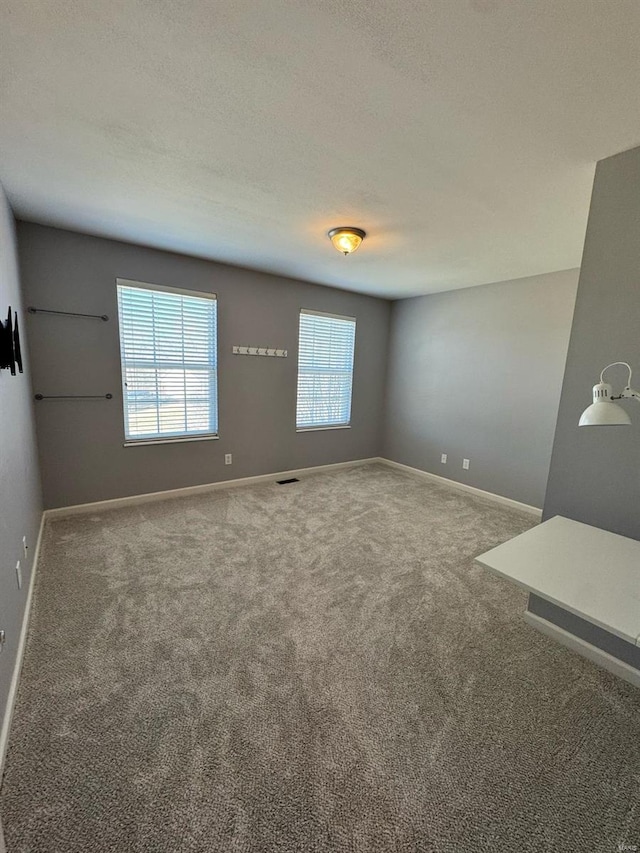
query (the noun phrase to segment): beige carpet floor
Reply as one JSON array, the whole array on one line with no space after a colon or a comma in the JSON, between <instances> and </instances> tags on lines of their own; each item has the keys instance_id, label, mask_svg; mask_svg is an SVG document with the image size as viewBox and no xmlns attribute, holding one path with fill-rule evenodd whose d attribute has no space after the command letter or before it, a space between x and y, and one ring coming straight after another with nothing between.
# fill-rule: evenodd
<instances>
[{"instance_id":1,"label":"beige carpet floor","mask_svg":"<svg viewBox=\"0 0 640 853\"><path fill-rule=\"evenodd\" d=\"M10 853L408 853L572 853L610 853L640 845L640 692L533 631L521 619L526 596L472 563L475 555L531 527L532 518L375 464L311 477L293 485L262 484L49 522L36 586L35 605L0 804Z\"/></svg>"}]
</instances>

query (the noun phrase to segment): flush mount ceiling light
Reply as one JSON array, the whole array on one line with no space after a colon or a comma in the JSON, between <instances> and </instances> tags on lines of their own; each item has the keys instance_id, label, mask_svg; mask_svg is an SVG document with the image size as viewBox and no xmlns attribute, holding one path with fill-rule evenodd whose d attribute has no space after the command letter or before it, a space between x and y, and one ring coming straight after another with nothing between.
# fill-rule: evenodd
<instances>
[{"instance_id":1,"label":"flush mount ceiling light","mask_svg":"<svg viewBox=\"0 0 640 853\"><path fill-rule=\"evenodd\" d=\"M329 231L328 235L337 251L342 252L345 256L357 250L366 235L365 231L359 228L353 227L338 227Z\"/></svg>"},{"instance_id":2,"label":"flush mount ceiling light","mask_svg":"<svg viewBox=\"0 0 640 853\"><path fill-rule=\"evenodd\" d=\"M631 420L628 414L623 408L613 401L626 398L634 398L640 400L640 392L634 390L630 387L632 378L632 370L629 364L625 362L614 362L603 369L600 376L600 382L593 387L593 402L583 413L579 421L579 426L612 425L629 425ZM627 384L621 393L616 396L612 395L612 386L604 382L603 377L606 370L615 365L626 366L629 372Z\"/></svg>"}]
</instances>

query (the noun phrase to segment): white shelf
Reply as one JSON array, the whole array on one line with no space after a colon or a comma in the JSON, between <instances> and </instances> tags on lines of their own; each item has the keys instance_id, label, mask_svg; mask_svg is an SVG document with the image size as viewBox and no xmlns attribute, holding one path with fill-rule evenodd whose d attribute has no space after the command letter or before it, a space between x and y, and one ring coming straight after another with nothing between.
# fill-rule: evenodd
<instances>
[{"instance_id":1,"label":"white shelf","mask_svg":"<svg viewBox=\"0 0 640 853\"><path fill-rule=\"evenodd\" d=\"M633 644L640 646L640 542L581 523L557 516L476 558L477 563L541 597Z\"/></svg>"}]
</instances>

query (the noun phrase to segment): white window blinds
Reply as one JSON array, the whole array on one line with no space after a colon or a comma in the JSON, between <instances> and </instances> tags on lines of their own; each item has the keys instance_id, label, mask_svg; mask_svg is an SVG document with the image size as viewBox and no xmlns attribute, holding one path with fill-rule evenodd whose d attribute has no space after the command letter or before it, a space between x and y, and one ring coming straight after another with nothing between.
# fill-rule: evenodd
<instances>
[{"instance_id":1,"label":"white window blinds","mask_svg":"<svg viewBox=\"0 0 640 853\"><path fill-rule=\"evenodd\" d=\"M217 397L217 303L215 295L118 280L117 284L124 407L125 437L127 441L147 441L209 436L216 435L218 430Z\"/></svg>"},{"instance_id":2,"label":"white window blinds","mask_svg":"<svg viewBox=\"0 0 640 853\"><path fill-rule=\"evenodd\" d=\"M302 309L300 314L299 335L297 408L296 427L300 430L327 427L348 426L350 422L356 320L352 318L318 313Z\"/></svg>"}]
</instances>

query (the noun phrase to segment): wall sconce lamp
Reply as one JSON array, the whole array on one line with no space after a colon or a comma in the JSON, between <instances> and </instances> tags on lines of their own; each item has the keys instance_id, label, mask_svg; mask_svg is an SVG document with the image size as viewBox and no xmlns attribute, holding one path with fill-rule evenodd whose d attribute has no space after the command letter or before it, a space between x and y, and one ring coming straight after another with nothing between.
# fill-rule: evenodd
<instances>
[{"instance_id":1,"label":"wall sconce lamp","mask_svg":"<svg viewBox=\"0 0 640 853\"><path fill-rule=\"evenodd\" d=\"M629 364L625 362L614 362L603 369L600 375L600 382L593 387L593 402L582 414L579 421L579 426L610 425L631 425L631 420L627 412L619 405L612 401L627 398L634 398L640 401L640 392L631 389L632 370ZM612 396L612 386L604 382L603 377L606 370L614 365L621 365L626 366L629 372L627 384L619 395Z\"/></svg>"}]
</instances>

